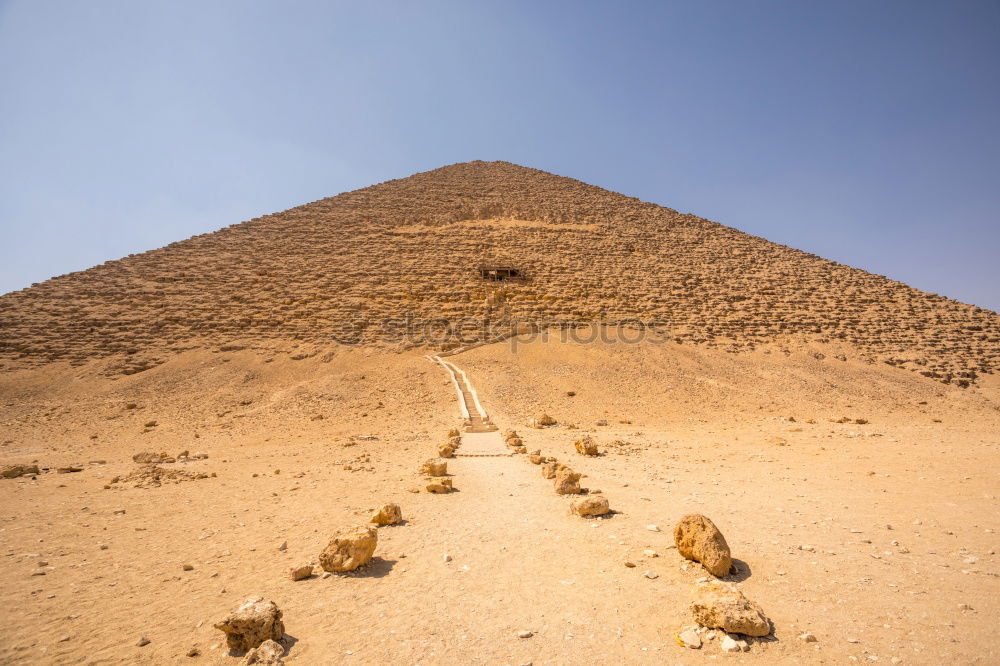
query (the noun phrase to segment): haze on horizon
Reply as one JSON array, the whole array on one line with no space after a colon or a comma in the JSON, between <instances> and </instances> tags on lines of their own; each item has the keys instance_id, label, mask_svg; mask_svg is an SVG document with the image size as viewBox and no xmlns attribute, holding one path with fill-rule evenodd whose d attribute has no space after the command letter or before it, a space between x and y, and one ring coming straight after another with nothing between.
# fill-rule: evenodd
<instances>
[{"instance_id":1,"label":"haze on horizon","mask_svg":"<svg viewBox=\"0 0 1000 666\"><path fill-rule=\"evenodd\" d=\"M309 201L451 163L477 159L504 160L570 177L693 214L962 301L1000 311L1000 85L1000 6L993 2L689 3L633 3L623 7L593 2L425 3L213 2L15 2L0 2L0 273L0 293Z\"/></svg>"}]
</instances>

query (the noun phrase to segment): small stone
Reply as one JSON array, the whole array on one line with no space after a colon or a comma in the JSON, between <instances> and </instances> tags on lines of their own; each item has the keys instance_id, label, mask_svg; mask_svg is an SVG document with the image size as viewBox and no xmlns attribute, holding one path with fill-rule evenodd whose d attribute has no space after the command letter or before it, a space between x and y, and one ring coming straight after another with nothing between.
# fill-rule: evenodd
<instances>
[{"instance_id":1,"label":"small stone","mask_svg":"<svg viewBox=\"0 0 1000 666\"><path fill-rule=\"evenodd\" d=\"M287 541L283 541L278 547L279 552L280 551L286 551L287 549Z\"/></svg>"},{"instance_id":2,"label":"small stone","mask_svg":"<svg viewBox=\"0 0 1000 666\"><path fill-rule=\"evenodd\" d=\"M445 476L447 473L447 469L448 465L447 460L440 458L432 458L425 461L421 467L421 472L430 476Z\"/></svg>"},{"instance_id":3,"label":"small stone","mask_svg":"<svg viewBox=\"0 0 1000 666\"><path fill-rule=\"evenodd\" d=\"M625 567L632 568L636 567L636 564L630 561L625 561L624 564Z\"/></svg>"},{"instance_id":4,"label":"small stone","mask_svg":"<svg viewBox=\"0 0 1000 666\"><path fill-rule=\"evenodd\" d=\"M402 521L402 516L401 509L398 504L390 503L382 506L373 516L370 522L379 526L383 526L396 524Z\"/></svg>"},{"instance_id":5,"label":"small stone","mask_svg":"<svg viewBox=\"0 0 1000 666\"><path fill-rule=\"evenodd\" d=\"M517 637L523 639L530 638L533 636L533 632L528 630L523 630L518 632Z\"/></svg>"},{"instance_id":6,"label":"small stone","mask_svg":"<svg viewBox=\"0 0 1000 666\"><path fill-rule=\"evenodd\" d=\"M587 436L575 442L575 447L577 452L582 455L589 456L598 456L598 447L593 438Z\"/></svg>"},{"instance_id":7,"label":"small stone","mask_svg":"<svg viewBox=\"0 0 1000 666\"><path fill-rule=\"evenodd\" d=\"M810 643L813 642L817 642L817 638L810 633L806 632L800 635L799 634L799 639L804 642Z\"/></svg>"},{"instance_id":8,"label":"small stone","mask_svg":"<svg viewBox=\"0 0 1000 666\"><path fill-rule=\"evenodd\" d=\"M739 652L741 649L737 641L727 634L720 640L720 649L724 652Z\"/></svg>"},{"instance_id":9,"label":"small stone","mask_svg":"<svg viewBox=\"0 0 1000 666\"><path fill-rule=\"evenodd\" d=\"M658 574L656 572L649 570L648 570L644 572L644 576L649 579L654 579L658 578Z\"/></svg>"},{"instance_id":10,"label":"small stone","mask_svg":"<svg viewBox=\"0 0 1000 666\"><path fill-rule=\"evenodd\" d=\"M139 647L144 647L144 646L149 644L150 640L147 638L143 636L137 641L136 646Z\"/></svg>"},{"instance_id":11,"label":"small stone","mask_svg":"<svg viewBox=\"0 0 1000 666\"><path fill-rule=\"evenodd\" d=\"M852 644L856 644L860 642L858 638L853 637L849 637L848 639L847 637L847 642Z\"/></svg>"},{"instance_id":12,"label":"small stone","mask_svg":"<svg viewBox=\"0 0 1000 666\"><path fill-rule=\"evenodd\" d=\"M697 632L693 630L687 630L678 635L678 641L683 647L687 647L691 649L700 649L702 645L702 641L701 638Z\"/></svg>"},{"instance_id":13,"label":"small stone","mask_svg":"<svg viewBox=\"0 0 1000 666\"><path fill-rule=\"evenodd\" d=\"M657 525L653 524L648 524L650 525L646 525L646 529L653 532L660 532L660 528Z\"/></svg>"},{"instance_id":14,"label":"small stone","mask_svg":"<svg viewBox=\"0 0 1000 666\"><path fill-rule=\"evenodd\" d=\"M187 651L186 656L189 657L196 657L200 655L200 650L196 647L192 647Z\"/></svg>"},{"instance_id":15,"label":"small stone","mask_svg":"<svg viewBox=\"0 0 1000 666\"><path fill-rule=\"evenodd\" d=\"M0 478L16 478L21 476L38 475L40 471L37 465L5 465L0 470Z\"/></svg>"},{"instance_id":16,"label":"small stone","mask_svg":"<svg viewBox=\"0 0 1000 666\"><path fill-rule=\"evenodd\" d=\"M309 578L312 574L314 568L312 564L308 564L298 567L294 567L290 569L290 577L292 581L300 581Z\"/></svg>"},{"instance_id":17,"label":"small stone","mask_svg":"<svg viewBox=\"0 0 1000 666\"><path fill-rule=\"evenodd\" d=\"M261 645L248 651L244 658L240 663L240 666L280 666L283 664L284 648L281 644L273 640L269 639L259 644Z\"/></svg>"},{"instance_id":18,"label":"small stone","mask_svg":"<svg viewBox=\"0 0 1000 666\"><path fill-rule=\"evenodd\" d=\"M433 477L428 480L426 488L427 491L431 493L438 494L450 493L453 489L453 482L451 478L447 477Z\"/></svg>"},{"instance_id":19,"label":"small stone","mask_svg":"<svg viewBox=\"0 0 1000 666\"><path fill-rule=\"evenodd\" d=\"M587 497L575 500L571 504L571 512L582 517L600 516L605 515L610 512L609 502L606 497L601 496L591 497Z\"/></svg>"},{"instance_id":20,"label":"small stone","mask_svg":"<svg viewBox=\"0 0 1000 666\"><path fill-rule=\"evenodd\" d=\"M643 552L645 556L650 558L654 558L658 557L658 553L654 550L650 549L645 549Z\"/></svg>"},{"instance_id":21,"label":"small stone","mask_svg":"<svg viewBox=\"0 0 1000 666\"><path fill-rule=\"evenodd\" d=\"M452 557L451 555L447 553L443 555L443 561L447 563L447 562L451 562L453 558Z\"/></svg>"},{"instance_id":22,"label":"small stone","mask_svg":"<svg viewBox=\"0 0 1000 666\"><path fill-rule=\"evenodd\" d=\"M556 493L561 495L570 494L581 494L579 480L582 474L576 473L567 467L563 467L555 472L554 487Z\"/></svg>"},{"instance_id":23,"label":"small stone","mask_svg":"<svg viewBox=\"0 0 1000 666\"><path fill-rule=\"evenodd\" d=\"M534 421L536 425L542 427L551 426L556 424L556 420L548 414L540 414Z\"/></svg>"},{"instance_id":24,"label":"small stone","mask_svg":"<svg viewBox=\"0 0 1000 666\"><path fill-rule=\"evenodd\" d=\"M185 571L192 571L194 568L194 566L190 564L183 564L182 566L182 570Z\"/></svg>"}]
</instances>

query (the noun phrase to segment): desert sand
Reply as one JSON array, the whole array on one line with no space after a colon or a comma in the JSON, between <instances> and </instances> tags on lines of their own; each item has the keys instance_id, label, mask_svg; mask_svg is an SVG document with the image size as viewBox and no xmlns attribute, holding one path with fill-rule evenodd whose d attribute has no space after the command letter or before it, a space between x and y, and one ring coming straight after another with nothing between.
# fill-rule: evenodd
<instances>
[{"instance_id":1,"label":"desert sand","mask_svg":"<svg viewBox=\"0 0 1000 666\"><path fill-rule=\"evenodd\" d=\"M273 600L284 613L289 663L692 663L722 658L759 663L839 663L849 660L907 663L996 663L992 621L1000 609L996 550L998 413L995 388L960 389L890 367L833 358L847 349L784 346L740 355L676 344L588 345L553 340L483 346L448 358L467 372L495 423L585 475L580 483L608 498L613 515L588 519L569 514L569 504L524 456L449 459L455 493L423 493L419 467L459 422L457 397L445 371L418 353L343 348L328 359L265 358L250 352L186 352L147 372L114 379L61 364L6 375L3 385L4 462L34 463L53 469L34 478L3 480L3 634L0 657L6 663L238 663L213 625L249 595ZM690 588L708 572L677 554L671 530L683 514L709 515L727 538L737 570L730 579L763 608L775 627L772 638L752 640L748 653L723 655L716 637L697 651L678 645L677 635L691 625ZM356 573L291 581L288 568L313 562L337 529L363 523L386 501L400 504L405 523L379 528L375 560ZM157 466L208 476L150 488L110 482L143 467L130 459L137 451L177 451L206 452L209 458ZM584 434L596 439L603 456L580 457L572 446ZM543 411L558 421L543 430L528 426ZM83 470L59 475L54 468L71 464Z\"/></svg>"}]
</instances>

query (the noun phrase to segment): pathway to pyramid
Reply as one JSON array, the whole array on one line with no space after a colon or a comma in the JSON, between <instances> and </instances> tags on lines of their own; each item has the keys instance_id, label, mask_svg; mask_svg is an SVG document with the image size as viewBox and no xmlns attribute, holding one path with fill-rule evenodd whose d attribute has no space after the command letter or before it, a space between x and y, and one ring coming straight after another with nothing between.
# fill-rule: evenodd
<instances>
[{"instance_id":1,"label":"pathway to pyramid","mask_svg":"<svg viewBox=\"0 0 1000 666\"><path fill-rule=\"evenodd\" d=\"M454 455L466 457L497 456L508 456L512 454L505 445L497 428L492 422L479 400L478 395L465 372L452 363L444 360L437 356L427 357L441 365L448 373L457 391L460 411L465 431L461 439L462 445Z\"/></svg>"}]
</instances>

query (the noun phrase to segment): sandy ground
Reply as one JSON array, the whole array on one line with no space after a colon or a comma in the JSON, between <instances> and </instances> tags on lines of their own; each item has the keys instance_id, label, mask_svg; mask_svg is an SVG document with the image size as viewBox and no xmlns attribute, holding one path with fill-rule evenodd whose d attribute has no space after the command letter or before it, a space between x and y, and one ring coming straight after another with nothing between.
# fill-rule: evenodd
<instances>
[{"instance_id":1,"label":"sandy ground","mask_svg":"<svg viewBox=\"0 0 1000 666\"><path fill-rule=\"evenodd\" d=\"M685 346L539 344L491 345L451 357L469 376L498 426L517 429L528 444L586 474L584 485L604 492L616 513L607 519L583 520L523 456L450 460L456 493L410 493L421 486L417 469L458 422L455 394L443 370L416 354L342 349L329 362L190 352L147 372L113 381L86 367L11 373L0 379L2 463L81 464L82 472L0 481L0 622L0 661L7 663L237 663L212 625L251 594L271 599L282 609L290 645L286 662L308 664L492 664L699 663L721 659L751 663L999 663L992 622L1000 610L997 554L1000 422L994 385L961 391L907 372L853 361L849 349L772 349L739 356ZM754 642L748 653L724 655L713 640L697 652L679 646L674 636L690 623L689 587L706 572L672 548L672 525L690 511L709 515L727 537L740 570L734 579L775 624L774 640ZM380 529L375 562L358 574L291 582L287 568L312 561L337 529L367 522L370 511L385 501L401 504L406 524ZM130 456L140 450L184 450L208 452L209 459L163 467L216 475L147 489L108 481L137 469ZM586 433L596 438L606 455L585 459L573 452L573 441ZM526 423L544 410L560 424L540 431ZM799 641L802 631L816 635L816 644ZM869 423L832 423L842 415Z\"/></svg>"}]
</instances>

